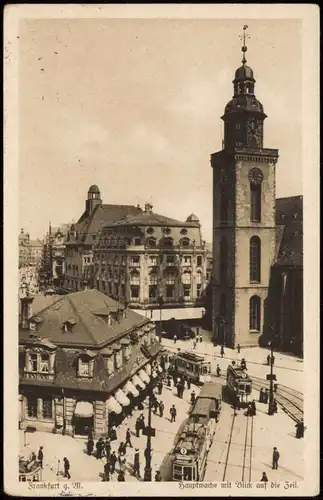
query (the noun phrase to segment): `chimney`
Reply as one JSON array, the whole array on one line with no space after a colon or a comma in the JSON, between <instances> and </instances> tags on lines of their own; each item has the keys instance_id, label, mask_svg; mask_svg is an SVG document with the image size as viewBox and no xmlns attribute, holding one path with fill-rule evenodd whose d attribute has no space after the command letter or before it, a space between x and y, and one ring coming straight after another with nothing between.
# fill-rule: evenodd
<instances>
[{"instance_id":1,"label":"chimney","mask_svg":"<svg viewBox=\"0 0 323 500\"><path fill-rule=\"evenodd\" d=\"M22 328L24 328L28 329L29 327L29 320L32 316L32 303L34 299L34 298L29 296L25 296L20 299L21 301L21 324Z\"/></svg>"}]
</instances>

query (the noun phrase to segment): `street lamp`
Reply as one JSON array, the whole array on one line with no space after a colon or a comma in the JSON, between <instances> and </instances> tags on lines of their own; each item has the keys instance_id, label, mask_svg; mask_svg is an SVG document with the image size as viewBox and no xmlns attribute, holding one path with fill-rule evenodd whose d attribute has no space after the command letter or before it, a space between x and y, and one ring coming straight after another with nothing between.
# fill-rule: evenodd
<instances>
[{"instance_id":1,"label":"street lamp","mask_svg":"<svg viewBox=\"0 0 323 500\"><path fill-rule=\"evenodd\" d=\"M268 374L266 378L270 381L269 401L268 406L268 415L273 415L274 413L273 401L274 397L273 398L274 389L274 385L273 383L275 379L276 381L276 376L273 372L273 360L274 362L273 353L273 343L269 340L268 345L271 351L270 358L270 374Z\"/></svg>"},{"instance_id":2,"label":"street lamp","mask_svg":"<svg viewBox=\"0 0 323 500\"><path fill-rule=\"evenodd\" d=\"M152 394L153 388L151 385L151 389L149 392L148 420L148 424L143 433L147 436L147 441L145 455L146 462L144 472L144 481L148 482L152 481L151 455L151 440L152 436L155 436L155 429L151 428L152 408ZM143 345L139 348L146 358L150 359L150 380L153 381L152 375L153 371L152 362L152 358L153 358L147 348Z\"/></svg>"}]
</instances>

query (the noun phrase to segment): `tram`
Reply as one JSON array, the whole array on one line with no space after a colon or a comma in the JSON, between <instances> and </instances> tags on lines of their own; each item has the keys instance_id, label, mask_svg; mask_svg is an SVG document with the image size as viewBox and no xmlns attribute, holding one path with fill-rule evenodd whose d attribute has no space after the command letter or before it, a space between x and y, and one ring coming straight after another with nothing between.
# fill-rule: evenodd
<instances>
[{"instance_id":1,"label":"tram","mask_svg":"<svg viewBox=\"0 0 323 500\"><path fill-rule=\"evenodd\" d=\"M252 392L252 380L248 375L241 367L237 367L229 365L227 369L226 386L227 391L234 403L241 407L248 405L248 399Z\"/></svg>"},{"instance_id":2,"label":"tram","mask_svg":"<svg viewBox=\"0 0 323 500\"><path fill-rule=\"evenodd\" d=\"M185 351L180 351L169 358L170 368L171 373L173 373L184 376L190 379L194 383L198 385L207 382L211 381L211 361L205 361L204 357L191 352Z\"/></svg>"},{"instance_id":3,"label":"tram","mask_svg":"<svg viewBox=\"0 0 323 500\"><path fill-rule=\"evenodd\" d=\"M203 481L207 462L207 456L210 448L213 442L216 426L221 409L222 393L222 385L218 382L213 382L204 384L193 408L176 442L171 456L172 470L172 481Z\"/></svg>"}]
</instances>

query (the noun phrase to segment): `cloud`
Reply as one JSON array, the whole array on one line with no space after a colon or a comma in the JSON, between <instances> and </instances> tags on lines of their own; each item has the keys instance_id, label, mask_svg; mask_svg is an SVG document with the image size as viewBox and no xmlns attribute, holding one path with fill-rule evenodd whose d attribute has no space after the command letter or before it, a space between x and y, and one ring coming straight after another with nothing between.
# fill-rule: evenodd
<instances>
[{"instance_id":1,"label":"cloud","mask_svg":"<svg viewBox=\"0 0 323 500\"><path fill-rule=\"evenodd\" d=\"M191 78L191 81L183 87L182 91L173 99L171 101L169 105L169 111L173 113L179 113L184 114L194 120L203 121L207 120L212 116L214 116L215 111L219 106L222 110L226 97L219 94L219 89L226 89L231 76L225 70L218 72L216 80L208 80L201 77L199 78Z\"/></svg>"}]
</instances>

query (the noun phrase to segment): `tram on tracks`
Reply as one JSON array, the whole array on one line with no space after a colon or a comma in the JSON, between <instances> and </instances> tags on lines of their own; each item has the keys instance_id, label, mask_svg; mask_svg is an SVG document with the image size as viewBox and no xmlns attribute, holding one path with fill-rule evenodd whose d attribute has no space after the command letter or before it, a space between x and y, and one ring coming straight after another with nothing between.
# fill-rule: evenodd
<instances>
[{"instance_id":1,"label":"tram on tracks","mask_svg":"<svg viewBox=\"0 0 323 500\"><path fill-rule=\"evenodd\" d=\"M216 428L216 424L221 411L222 393L222 384L219 382L213 382L204 384L193 408L176 442L171 456L172 470L172 481L203 481L205 473L208 453L213 441Z\"/></svg>"},{"instance_id":2,"label":"tram on tracks","mask_svg":"<svg viewBox=\"0 0 323 500\"><path fill-rule=\"evenodd\" d=\"M240 367L229 365L227 369L226 382L226 388L227 392L233 403L234 403L241 407L247 406L249 402L249 398L252 392L252 380L244 370Z\"/></svg>"},{"instance_id":3,"label":"tram on tracks","mask_svg":"<svg viewBox=\"0 0 323 500\"><path fill-rule=\"evenodd\" d=\"M194 383L198 385L202 385L206 382L211 382L211 361L206 361L204 357L188 351L179 351L169 357L169 364L170 372L189 378Z\"/></svg>"}]
</instances>

